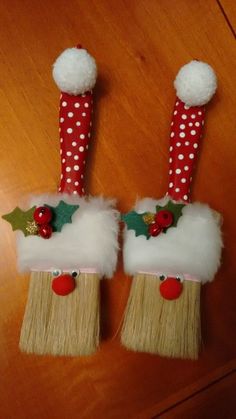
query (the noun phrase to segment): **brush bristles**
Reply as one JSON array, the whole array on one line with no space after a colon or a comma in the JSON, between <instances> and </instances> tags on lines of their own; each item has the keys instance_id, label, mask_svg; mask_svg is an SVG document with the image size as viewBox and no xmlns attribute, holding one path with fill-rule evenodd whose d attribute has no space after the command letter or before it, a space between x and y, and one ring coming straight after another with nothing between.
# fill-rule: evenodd
<instances>
[{"instance_id":1,"label":"brush bristles","mask_svg":"<svg viewBox=\"0 0 236 419\"><path fill-rule=\"evenodd\" d=\"M81 273L76 280L76 287L74 291L68 295L63 297L57 295L53 292L51 287L52 277L51 273L39 272L33 272L31 276L29 293L22 327L19 346L23 352L39 354L66 355L74 356L83 355L89 355L93 353L97 350L99 343L99 314L100 308L99 293L99 278L97 274L89 274Z\"/></svg>"},{"instance_id":2,"label":"brush bristles","mask_svg":"<svg viewBox=\"0 0 236 419\"><path fill-rule=\"evenodd\" d=\"M136 351L154 353L167 357L191 359L197 359L201 340L200 315L200 289L201 285L197 282L185 281L183 285L184 287L182 294L178 299L170 301L163 299L159 291L159 279L152 275L139 274L134 277L126 310L121 336L122 343L125 347Z\"/></svg>"}]
</instances>

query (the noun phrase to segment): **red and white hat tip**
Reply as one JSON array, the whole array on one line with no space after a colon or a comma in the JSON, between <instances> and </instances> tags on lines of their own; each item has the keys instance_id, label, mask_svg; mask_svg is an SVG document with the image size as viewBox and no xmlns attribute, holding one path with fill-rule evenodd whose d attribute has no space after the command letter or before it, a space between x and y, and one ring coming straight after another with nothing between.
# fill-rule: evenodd
<instances>
[{"instance_id":1,"label":"red and white hat tip","mask_svg":"<svg viewBox=\"0 0 236 419\"><path fill-rule=\"evenodd\" d=\"M66 49L58 58L54 64L53 71L53 76L56 83L61 90L59 120L60 144L61 166L61 179L59 189L60 193L76 194L82 196L85 194L84 185L84 178L87 154L91 136L91 132L93 105L93 88L96 81L97 71L96 62L88 53L88 52L79 45L75 48Z\"/></svg>"},{"instance_id":2,"label":"red and white hat tip","mask_svg":"<svg viewBox=\"0 0 236 419\"><path fill-rule=\"evenodd\" d=\"M52 72L54 80L60 90L71 95L79 95L91 90L94 86L96 82L97 74L97 68L95 59L84 49L79 45L77 47L69 48L62 52L56 60L53 66L53 72Z\"/></svg>"},{"instance_id":3,"label":"red and white hat tip","mask_svg":"<svg viewBox=\"0 0 236 419\"><path fill-rule=\"evenodd\" d=\"M174 82L174 86L176 90L177 97L184 103L189 106L200 106L204 105L210 101L215 92L217 88L217 79L214 71L210 65L204 62L193 60L187 64L182 67L179 71Z\"/></svg>"},{"instance_id":4,"label":"red and white hat tip","mask_svg":"<svg viewBox=\"0 0 236 419\"><path fill-rule=\"evenodd\" d=\"M190 63L182 67L177 75L174 83L177 93L177 99L175 105L171 124L170 143L169 172L169 184L167 194L175 201L181 200L186 202L190 202L190 189L193 173L201 142L202 135L205 116L205 105L211 98L214 94L217 86L217 81L216 76L213 70L208 64L197 61L191 61Z\"/></svg>"}]
</instances>

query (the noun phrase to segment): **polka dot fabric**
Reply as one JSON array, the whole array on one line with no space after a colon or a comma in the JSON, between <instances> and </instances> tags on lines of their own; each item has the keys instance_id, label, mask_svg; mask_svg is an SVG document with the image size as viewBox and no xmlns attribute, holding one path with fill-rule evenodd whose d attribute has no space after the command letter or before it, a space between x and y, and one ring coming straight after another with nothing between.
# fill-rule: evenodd
<instances>
[{"instance_id":1,"label":"polka dot fabric","mask_svg":"<svg viewBox=\"0 0 236 419\"><path fill-rule=\"evenodd\" d=\"M84 185L84 177L86 158L90 137L93 101L93 97L92 92L88 92L77 96L73 96L66 93L61 93L60 104L59 122L60 144L61 166L61 180L59 188L59 192L83 196L85 194Z\"/></svg>"},{"instance_id":2,"label":"polka dot fabric","mask_svg":"<svg viewBox=\"0 0 236 419\"><path fill-rule=\"evenodd\" d=\"M197 156L203 129L204 121L205 109L203 106L189 107L177 98L174 109L171 127L170 141L169 174L169 179L168 194L175 201L181 200L186 202L190 202L190 186L191 184L193 171Z\"/></svg>"}]
</instances>

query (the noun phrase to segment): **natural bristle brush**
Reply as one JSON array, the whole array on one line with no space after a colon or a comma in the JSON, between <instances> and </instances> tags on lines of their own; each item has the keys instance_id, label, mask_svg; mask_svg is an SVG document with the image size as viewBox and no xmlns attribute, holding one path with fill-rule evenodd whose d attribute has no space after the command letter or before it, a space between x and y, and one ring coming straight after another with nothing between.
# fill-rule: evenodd
<instances>
[{"instance_id":1,"label":"natural bristle brush","mask_svg":"<svg viewBox=\"0 0 236 419\"><path fill-rule=\"evenodd\" d=\"M169 168L169 185L167 195L160 200L147 198L137 201L134 210L122 216L125 223L124 240L124 267L127 274L134 276L126 310L121 336L122 344L129 349L159 354L163 356L194 359L198 357L201 341L200 296L201 285L212 280L219 267L222 245L220 226L220 215L203 203L190 203L190 187L194 166L202 140L202 133L205 116L205 105L216 91L217 83L215 73L208 64L198 61L193 61L180 69L174 83L177 94L171 125Z\"/></svg>"},{"instance_id":2,"label":"natural bristle brush","mask_svg":"<svg viewBox=\"0 0 236 419\"><path fill-rule=\"evenodd\" d=\"M88 149L91 138L91 132L93 101L93 88L96 82L97 70L95 61L86 50L80 47L65 50L57 59L53 67L53 77L61 92L59 122L61 165L61 179L58 194L48 194L32 197L26 211L18 208L3 217L12 224L13 230L19 230L17 244L19 270L31 272L30 286L27 304L20 337L20 349L28 353L62 355L89 355L98 349L100 329L99 324L100 296L99 285L100 279L104 276L111 278L116 267L118 246L117 238L118 232L118 213L114 208L114 201L100 197L86 197L84 187L84 173Z\"/></svg>"}]
</instances>

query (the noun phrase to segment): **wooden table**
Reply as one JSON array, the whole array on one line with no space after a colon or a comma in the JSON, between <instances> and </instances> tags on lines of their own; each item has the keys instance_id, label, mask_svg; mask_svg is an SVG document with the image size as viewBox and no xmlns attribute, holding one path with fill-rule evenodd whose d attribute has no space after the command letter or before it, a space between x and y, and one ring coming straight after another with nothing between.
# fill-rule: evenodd
<instances>
[{"instance_id":1,"label":"wooden table","mask_svg":"<svg viewBox=\"0 0 236 419\"><path fill-rule=\"evenodd\" d=\"M128 352L120 346L118 331L128 297L131 280L123 273L121 257L118 272L112 281L102 281L102 329L103 338L100 351L96 355L86 358L57 358L22 355L18 348L19 334L27 296L29 279L18 274L16 268L15 237L8 224L1 220L0 335L0 419L139 418L235 418L236 352L236 260L235 253L236 221L235 194L236 180L235 109L236 105L235 72L236 58L234 32L236 20L236 6L232 0L110 0L53 0L46 2L31 0L2 0L0 6L0 69L1 189L0 210L1 214L11 211L24 196L32 192L55 191L58 183L59 165L58 122L58 91L51 77L51 65L61 51L80 42L96 57L99 68L99 78L96 90L96 106L93 145L88 167L87 185L90 193L117 197L119 210L129 210L137 197L152 196L161 197L167 190L168 150L170 119L175 96L172 82L180 66L194 58L209 62L216 70L219 81L218 93L208 108L204 142L194 183L193 199L207 202L225 216L223 226L225 247L222 266L214 283L204 286L202 290L202 316L204 347L198 362L163 359L157 356Z\"/></svg>"}]
</instances>

